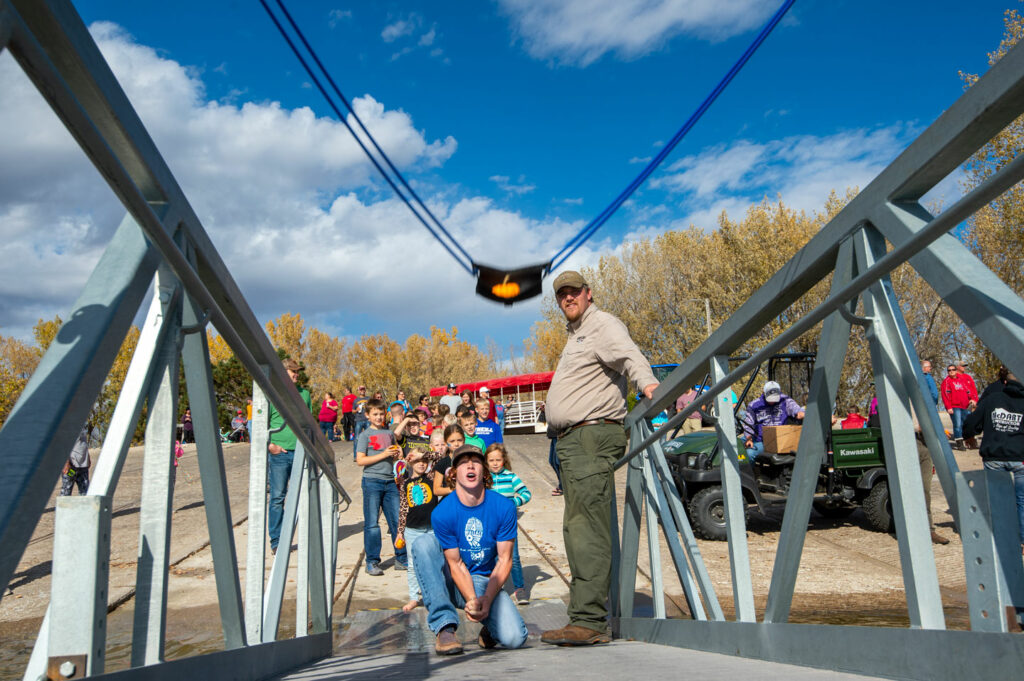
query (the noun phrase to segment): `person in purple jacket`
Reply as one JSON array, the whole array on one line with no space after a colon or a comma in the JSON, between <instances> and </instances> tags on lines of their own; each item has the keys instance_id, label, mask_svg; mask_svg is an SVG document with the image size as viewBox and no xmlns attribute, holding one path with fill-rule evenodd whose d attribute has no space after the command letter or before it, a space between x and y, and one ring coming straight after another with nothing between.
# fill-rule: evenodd
<instances>
[{"instance_id":1,"label":"person in purple jacket","mask_svg":"<svg viewBox=\"0 0 1024 681\"><path fill-rule=\"evenodd\" d=\"M762 429L766 426L773 426L784 425L790 418L803 419L805 414L804 409L794 400L781 392L781 387L776 381L766 381L762 395L749 404L743 419L743 425L747 455L752 459L765 454Z\"/></svg>"}]
</instances>

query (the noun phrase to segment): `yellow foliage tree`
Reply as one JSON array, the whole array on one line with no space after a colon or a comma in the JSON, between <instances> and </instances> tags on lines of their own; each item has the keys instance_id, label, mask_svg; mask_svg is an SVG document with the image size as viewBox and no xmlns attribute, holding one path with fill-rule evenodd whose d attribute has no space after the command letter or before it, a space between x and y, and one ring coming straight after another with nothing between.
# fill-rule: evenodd
<instances>
[{"instance_id":1,"label":"yellow foliage tree","mask_svg":"<svg viewBox=\"0 0 1024 681\"><path fill-rule=\"evenodd\" d=\"M1024 231L1021 227L1024 222L1024 188L1016 185L969 219L966 241L974 253L1018 295L1024 295ZM967 189L977 186L1024 152L1024 116L1014 121L982 148L966 165ZM1001 361L978 339L971 334L967 350L972 360L972 372L981 384L993 380ZM1024 17L1016 10L1007 10L1004 15L1004 33L998 48L988 55L989 64L994 64L1024 37ZM967 88L978 80L978 75L961 73Z\"/></svg>"},{"instance_id":2,"label":"yellow foliage tree","mask_svg":"<svg viewBox=\"0 0 1024 681\"><path fill-rule=\"evenodd\" d=\"M233 356L233 352L230 347L221 335L217 334L212 328L207 328L207 336L209 351L211 365L215 365L222 361L226 361Z\"/></svg>"},{"instance_id":3,"label":"yellow foliage tree","mask_svg":"<svg viewBox=\"0 0 1024 681\"><path fill-rule=\"evenodd\" d=\"M300 314L285 313L275 320L268 321L265 328L270 339L275 348L283 348L291 358L301 361L305 354L306 347L305 336L306 331L305 324Z\"/></svg>"}]
</instances>

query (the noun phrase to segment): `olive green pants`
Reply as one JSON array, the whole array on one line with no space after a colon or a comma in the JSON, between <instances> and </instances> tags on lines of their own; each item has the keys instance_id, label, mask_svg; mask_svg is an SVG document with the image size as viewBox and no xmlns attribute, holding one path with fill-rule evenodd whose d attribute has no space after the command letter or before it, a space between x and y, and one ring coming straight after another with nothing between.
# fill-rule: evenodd
<instances>
[{"instance_id":1,"label":"olive green pants","mask_svg":"<svg viewBox=\"0 0 1024 681\"><path fill-rule=\"evenodd\" d=\"M611 512L614 492L613 463L624 454L627 439L623 427L612 424L582 426L557 440L556 449L561 467L564 500L563 537L572 576L568 612L570 624L603 632L607 630L607 613L606 601L609 595L611 571Z\"/></svg>"}]
</instances>

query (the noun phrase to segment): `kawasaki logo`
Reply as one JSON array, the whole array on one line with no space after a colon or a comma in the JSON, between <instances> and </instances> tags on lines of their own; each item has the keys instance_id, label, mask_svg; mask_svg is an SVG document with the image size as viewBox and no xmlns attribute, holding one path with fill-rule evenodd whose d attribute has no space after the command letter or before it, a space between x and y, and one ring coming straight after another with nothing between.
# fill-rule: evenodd
<instances>
[{"instance_id":1,"label":"kawasaki logo","mask_svg":"<svg viewBox=\"0 0 1024 681\"><path fill-rule=\"evenodd\" d=\"M874 448L870 447L862 449L840 450L839 454L842 456L848 456L861 455L872 454L872 455L876 453Z\"/></svg>"}]
</instances>

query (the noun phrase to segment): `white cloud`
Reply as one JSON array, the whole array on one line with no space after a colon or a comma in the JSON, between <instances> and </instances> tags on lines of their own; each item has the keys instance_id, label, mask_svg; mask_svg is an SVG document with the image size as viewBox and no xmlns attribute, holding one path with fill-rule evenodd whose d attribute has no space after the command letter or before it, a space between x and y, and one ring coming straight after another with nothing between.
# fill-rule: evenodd
<instances>
[{"instance_id":1,"label":"white cloud","mask_svg":"<svg viewBox=\"0 0 1024 681\"><path fill-rule=\"evenodd\" d=\"M382 30L381 35L384 42L390 43L402 37L412 34L418 27L421 23L421 19L416 14L412 14L407 18L398 20L388 25Z\"/></svg>"},{"instance_id":2,"label":"white cloud","mask_svg":"<svg viewBox=\"0 0 1024 681\"><path fill-rule=\"evenodd\" d=\"M567 198L563 199L563 203L570 205L583 205L583 197L578 197L576 198Z\"/></svg>"},{"instance_id":3,"label":"white cloud","mask_svg":"<svg viewBox=\"0 0 1024 681\"><path fill-rule=\"evenodd\" d=\"M432 27L429 31L421 36L418 42L418 46L431 46L434 42L436 38L436 28Z\"/></svg>"},{"instance_id":4,"label":"white cloud","mask_svg":"<svg viewBox=\"0 0 1024 681\"><path fill-rule=\"evenodd\" d=\"M653 156L647 156L645 157L633 157L628 160L629 164L647 164L652 160Z\"/></svg>"},{"instance_id":5,"label":"white cloud","mask_svg":"<svg viewBox=\"0 0 1024 681\"><path fill-rule=\"evenodd\" d=\"M333 29L339 24L346 20L351 19L353 15L351 10L332 9L328 13L328 26Z\"/></svg>"},{"instance_id":6,"label":"white cloud","mask_svg":"<svg viewBox=\"0 0 1024 681\"><path fill-rule=\"evenodd\" d=\"M430 324L463 324L471 314L482 320L501 310L471 294L473 282L378 179L343 125L304 108L288 109L275 102L245 102L236 106L208 99L201 81L186 67L137 42L112 23L96 23L90 30L253 309L264 320L290 310L356 334L397 323L387 311L402 294L429 291L430 304L404 309L400 328L425 333ZM0 328L2 333L24 336L37 318L66 313L124 214L124 209L7 52L0 56L0 207ZM410 116L366 95L353 101L361 118L439 217L472 255L512 266L543 261L582 226L556 219L532 219L496 207L489 199L461 196L444 186L433 189L424 171L443 165L458 148L454 137L431 139L415 127ZM537 309L526 304L502 315L528 326Z\"/></svg>"},{"instance_id":7,"label":"white cloud","mask_svg":"<svg viewBox=\"0 0 1024 681\"><path fill-rule=\"evenodd\" d=\"M689 214L684 221L708 228L714 227L722 210L727 210L731 216L738 216L751 204L766 196L774 200L777 196L793 208L810 211L821 210L830 191L835 190L841 194L849 187L864 188L912 140L917 130L910 125L896 124L891 126L845 131L822 137L807 135L795 136L761 143L744 140L716 146L676 161L650 183L652 189L660 188L683 197L679 207Z\"/></svg>"},{"instance_id":8,"label":"white cloud","mask_svg":"<svg viewBox=\"0 0 1024 681\"><path fill-rule=\"evenodd\" d=\"M499 0L503 10L511 19L528 52L534 57L585 66L611 51L625 59L634 59L658 49L668 40L679 35L686 35L710 41L722 40L760 26L775 9L774 3L767 0L646 0L642 2L624 2L620 0Z\"/></svg>"},{"instance_id":9,"label":"white cloud","mask_svg":"<svg viewBox=\"0 0 1024 681\"><path fill-rule=\"evenodd\" d=\"M536 185L525 183L525 175L520 175L516 182L512 182L510 176L494 175L488 178L493 182L503 191L510 194L523 195L531 192L536 189Z\"/></svg>"}]
</instances>

